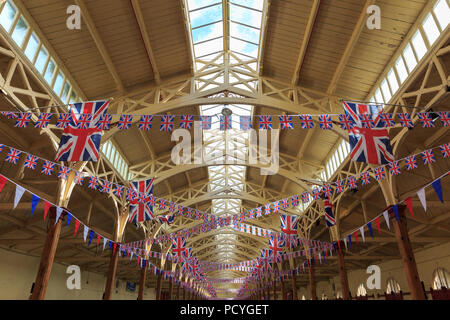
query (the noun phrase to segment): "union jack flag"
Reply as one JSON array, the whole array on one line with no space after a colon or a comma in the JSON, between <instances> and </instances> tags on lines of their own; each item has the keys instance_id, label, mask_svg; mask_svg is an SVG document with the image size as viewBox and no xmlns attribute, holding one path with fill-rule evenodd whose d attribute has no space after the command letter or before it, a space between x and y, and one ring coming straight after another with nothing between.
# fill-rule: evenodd
<instances>
[{"instance_id":1,"label":"union jack flag","mask_svg":"<svg viewBox=\"0 0 450 320\"><path fill-rule=\"evenodd\" d=\"M318 188L314 188L312 192L313 198L316 200L320 199L320 189Z\"/></svg>"},{"instance_id":2,"label":"union jack flag","mask_svg":"<svg viewBox=\"0 0 450 320\"><path fill-rule=\"evenodd\" d=\"M414 155L410 155L412 156L408 156L405 160L405 163L407 170L412 170L418 167L417 161L415 156Z\"/></svg>"},{"instance_id":3,"label":"union jack flag","mask_svg":"<svg viewBox=\"0 0 450 320\"><path fill-rule=\"evenodd\" d=\"M202 116L200 117L201 125L202 129L205 130L210 130L211 128L211 121L212 117L210 116Z\"/></svg>"},{"instance_id":4,"label":"union jack flag","mask_svg":"<svg viewBox=\"0 0 450 320\"><path fill-rule=\"evenodd\" d=\"M293 207L298 206L299 202L299 200L298 195L293 195L292 198L292 205Z\"/></svg>"},{"instance_id":5,"label":"union jack flag","mask_svg":"<svg viewBox=\"0 0 450 320\"><path fill-rule=\"evenodd\" d=\"M309 202L309 193L307 192L303 192L302 195L302 203L306 203Z\"/></svg>"},{"instance_id":6,"label":"union jack flag","mask_svg":"<svg viewBox=\"0 0 450 320\"><path fill-rule=\"evenodd\" d=\"M260 259L262 263L262 268L265 270L271 270L272 268L271 264L269 260L269 259L271 255L271 250L269 249L261 249L261 257Z\"/></svg>"},{"instance_id":7,"label":"union jack flag","mask_svg":"<svg viewBox=\"0 0 450 320\"><path fill-rule=\"evenodd\" d=\"M385 178L385 174L384 167L376 167L378 168L374 168L374 172L376 180L379 181L383 180Z\"/></svg>"},{"instance_id":8,"label":"union jack flag","mask_svg":"<svg viewBox=\"0 0 450 320\"><path fill-rule=\"evenodd\" d=\"M428 164L434 163L435 162L435 158L432 150L430 149L421 153L421 155L425 165Z\"/></svg>"},{"instance_id":9,"label":"union jack flag","mask_svg":"<svg viewBox=\"0 0 450 320\"><path fill-rule=\"evenodd\" d=\"M269 248L272 252L273 256L277 256L282 254L283 252L283 247L285 247L285 241L283 238L276 234L271 234L269 237Z\"/></svg>"},{"instance_id":10,"label":"union jack flag","mask_svg":"<svg viewBox=\"0 0 450 320\"><path fill-rule=\"evenodd\" d=\"M314 127L314 123L311 115L307 114L303 115L299 115L300 122L301 124L301 128L304 129L310 129Z\"/></svg>"},{"instance_id":11,"label":"union jack flag","mask_svg":"<svg viewBox=\"0 0 450 320\"><path fill-rule=\"evenodd\" d=\"M440 146L440 149L444 158L446 158L450 157L450 143L446 143L448 144L444 144Z\"/></svg>"},{"instance_id":12,"label":"union jack flag","mask_svg":"<svg viewBox=\"0 0 450 320\"><path fill-rule=\"evenodd\" d=\"M35 128L47 128L48 125L52 117L52 114L50 113L41 113L39 116L39 117L35 124Z\"/></svg>"},{"instance_id":13,"label":"union jack flag","mask_svg":"<svg viewBox=\"0 0 450 320\"><path fill-rule=\"evenodd\" d=\"M382 127L379 115L373 120L374 126L373 128L366 128L361 120L359 116L363 115L372 117L378 113L377 106L371 105L366 105L344 102L344 108L346 113L352 117L356 124L354 128L349 133L349 140L351 148L351 158L353 161L370 163L375 164L385 164L394 161L394 157L392 153L388 130Z\"/></svg>"},{"instance_id":14,"label":"union jack flag","mask_svg":"<svg viewBox=\"0 0 450 320\"><path fill-rule=\"evenodd\" d=\"M112 182L105 180L99 180L102 182L101 187L101 192L103 193L107 193L109 194L111 190L112 186Z\"/></svg>"},{"instance_id":15,"label":"union jack flag","mask_svg":"<svg viewBox=\"0 0 450 320\"><path fill-rule=\"evenodd\" d=\"M357 188L357 184L356 179L354 176L350 176L348 179L348 184L350 189L355 189Z\"/></svg>"},{"instance_id":16,"label":"union jack flag","mask_svg":"<svg viewBox=\"0 0 450 320\"><path fill-rule=\"evenodd\" d=\"M398 164L398 161L395 161L388 164L388 165L390 173L392 176L400 174L401 172L400 168Z\"/></svg>"},{"instance_id":17,"label":"union jack flag","mask_svg":"<svg viewBox=\"0 0 450 320\"><path fill-rule=\"evenodd\" d=\"M64 130L56 157L56 161L98 161L98 153L102 132L103 131L96 127L101 116L106 113L110 101L96 101L94 102L90 102L78 103L71 105L71 111L72 115L71 120L67 127ZM89 114L91 118L87 129L77 129L78 122L82 115L85 115Z\"/></svg>"},{"instance_id":18,"label":"union jack flag","mask_svg":"<svg viewBox=\"0 0 450 320\"><path fill-rule=\"evenodd\" d=\"M294 216L281 214L280 217L281 227L281 231L287 235L289 236L291 235L295 235L297 234L298 216Z\"/></svg>"},{"instance_id":19,"label":"union jack flag","mask_svg":"<svg viewBox=\"0 0 450 320\"><path fill-rule=\"evenodd\" d=\"M173 130L174 124L173 125L174 117L176 116L170 115L163 115L161 116L160 131L167 132L169 132Z\"/></svg>"},{"instance_id":20,"label":"union jack flag","mask_svg":"<svg viewBox=\"0 0 450 320\"><path fill-rule=\"evenodd\" d=\"M193 210L191 207L188 207L186 211L186 216L190 218L192 218Z\"/></svg>"},{"instance_id":21,"label":"union jack flag","mask_svg":"<svg viewBox=\"0 0 450 320\"><path fill-rule=\"evenodd\" d=\"M140 119L138 124L138 128L141 130L147 131L151 129L152 127L153 116L151 115L142 115Z\"/></svg>"},{"instance_id":22,"label":"union jack flag","mask_svg":"<svg viewBox=\"0 0 450 320\"><path fill-rule=\"evenodd\" d=\"M424 129L425 128L430 128L435 126L433 120L432 118L431 120L430 114L426 112L422 113L419 113L417 114L420 122Z\"/></svg>"},{"instance_id":23,"label":"union jack flag","mask_svg":"<svg viewBox=\"0 0 450 320\"><path fill-rule=\"evenodd\" d=\"M223 131L228 130L232 128L232 116L226 116L222 115L221 117L220 115L220 130Z\"/></svg>"},{"instance_id":24,"label":"union jack flag","mask_svg":"<svg viewBox=\"0 0 450 320\"><path fill-rule=\"evenodd\" d=\"M179 215L183 215L184 209L185 208L181 205L178 205L178 213Z\"/></svg>"},{"instance_id":25,"label":"union jack flag","mask_svg":"<svg viewBox=\"0 0 450 320\"><path fill-rule=\"evenodd\" d=\"M18 117L17 119L14 127L18 127L23 128L27 127L31 119L32 114L30 113L26 113L20 112Z\"/></svg>"},{"instance_id":26,"label":"union jack flag","mask_svg":"<svg viewBox=\"0 0 450 320\"><path fill-rule=\"evenodd\" d=\"M331 196L333 191L330 184L328 184L324 186L322 190L325 196L329 197Z\"/></svg>"},{"instance_id":27,"label":"union jack flag","mask_svg":"<svg viewBox=\"0 0 450 320\"><path fill-rule=\"evenodd\" d=\"M16 119L17 117L17 116L14 112L2 111L1 114L5 116L9 119Z\"/></svg>"},{"instance_id":28,"label":"union jack flag","mask_svg":"<svg viewBox=\"0 0 450 320\"><path fill-rule=\"evenodd\" d=\"M102 130L109 130L112 120L112 115L108 114L104 114L100 116L98 121L96 125L96 128Z\"/></svg>"},{"instance_id":29,"label":"union jack flag","mask_svg":"<svg viewBox=\"0 0 450 320\"><path fill-rule=\"evenodd\" d=\"M131 115L121 115L118 123L117 126L119 130L126 130L130 128L133 120L133 116Z\"/></svg>"},{"instance_id":30,"label":"union jack flag","mask_svg":"<svg viewBox=\"0 0 450 320\"><path fill-rule=\"evenodd\" d=\"M174 213L175 211L175 205L177 205L173 202L170 202L169 205L169 212Z\"/></svg>"},{"instance_id":31,"label":"union jack flag","mask_svg":"<svg viewBox=\"0 0 450 320\"><path fill-rule=\"evenodd\" d=\"M393 114L391 113L381 113L379 114L380 118L381 124L383 127L392 127L396 124L395 123L393 119Z\"/></svg>"},{"instance_id":32,"label":"union jack flag","mask_svg":"<svg viewBox=\"0 0 450 320\"><path fill-rule=\"evenodd\" d=\"M65 129L68 127L72 120L72 115L70 114L65 113L63 114L59 114L59 115L56 126L59 128Z\"/></svg>"},{"instance_id":33,"label":"union jack flag","mask_svg":"<svg viewBox=\"0 0 450 320\"><path fill-rule=\"evenodd\" d=\"M272 117L268 115L263 115L258 117L260 118L259 119L260 129L267 130L272 129Z\"/></svg>"},{"instance_id":34,"label":"union jack flag","mask_svg":"<svg viewBox=\"0 0 450 320\"><path fill-rule=\"evenodd\" d=\"M273 212L275 213L279 212L279 201L275 201L274 203L273 201Z\"/></svg>"},{"instance_id":35,"label":"union jack flag","mask_svg":"<svg viewBox=\"0 0 450 320\"><path fill-rule=\"evenodd\" d=\"M262 207L257 207L256 210L256 217L261 217L262 215Z\"/></svg>"},{"instance_id":36,"label":"union jack flag","mask_svg":"<svg viewBox=\"0 0 450 320\"><path fill-rule=\"evenodd\" d=\"M88 129L89 127L90 122L92 118L92 115L90 114L81 114L77 122L76 123L76 128L79 129Z\"/></svg>"},{"instance_id":37,"label":"union jack flag","mask_svg":"<svg viewBox=\"0 0 450 320\"><path fill-rule=\"evenodd\" d=\"M159 203L159 209L161 210L165 210L166 208L166 201L164 199L160 199L158 203Z\"/></svg>"},{"instance_id":38,"label":"union jack flag","mask_svg":"<svg viewBox=\"0 0 450 320\"><path fill-rule=\"evenodd\" d=\"M36 167L38 159L38 157L33 155L28 154L24 164L24 167L34 170Z\"/></svg>"},{"instance_id":39,"label":"union jack flag","mask_svg":"<svg viewBox=\"0 0 450 320\"><path fill-rule=\"evenodd\" d=\"M414 126L413 121L412 123L411 117L409 113L401 113L397 114L400 120L401 126L404 127L409 128L413 128Z\"/></svg>"},{"instance_id":40,"label":"union jack flag","mask_svg":"<svg viewBox=\"0 0 450 320\"><path fill-rule=\"evenodd\" d=\"M69 179L68 178L68 177L70 170L69 168L64 166L60 166L60 168L58 174L58 178L65 180Z\"/></svg>"},{"instance_id":41,"label":"union jack flag","mask_svg":"<svg viewBox=\"0 0 450 320\"><path fill-rule=\"evenodd\" d=\"M292 120L292 116L288 115L281 115L283 116L279 116L280 125L282 130L293 129L294 129Z\"/></svg>"},{"instance_id":42,"label":"union jack flag","mask_svg":"<svg viewBox=\"0 0 450 320\"><path fill-rule=\"evenodd\" d=\"M124 190L124 186L116 184L115 183L114 191L113 191L116 196L120 198L120 196L121 198Z\"/></svg>"},{"instance_id":43,"label":"union jack flag","mask_svg":"<svg viewBox=\"0 0 450 320\"><path fill-rule=\"evenodd\" d=\"M333 213L332 204L328 198L325 198L324 200L325 218L326 222L326 226L329 227L334 226L336 223Z\"/></svg>"},{"instance_id":44,"label":"union jack flag","mask_svg":"<svg viewBox=\"0 0 450 320\"><path fill-rule=\"evenodd\" d=\"M319 115L318 119L319 121L319 125L322 130L328 130L332 129L332 125L331 116L326 114L324 115Z\"/></svg>"},{"instance_id":45,"label":"union jack flag","mask_svg":"<svg viewBox=\"0 0 450 320\"><path fill-rule=\"evenodd\" d=\"M374 128L375 125L371 114L359 114L360 124L361 124L363 128L370 129Z\"/></svg>"},{"instance_id":46,"label":"union jack flag","mask_svg":"<svg viewBox=\"0 0 450 320\"><path fill-rule=\"evenodd\" d=\"M251 116L240 116L240 128L241 130L246 131L252 128L252 121Z\"/></svg>"},{"instance_id":47,"label":"union jack flag","mask_svg":"<svg viewBox=\"0 0 450 320\"><path fill-rule=\"evenodd\" d=\"M84 176L82 172L76 171L75 172L75 183L78 185L83 185Z\"/></svg>"},{"instance_id":48,"label":"union jack flag","mask_svg":"<svg viewBox=\"0 0 450 320\"><path fill-rule=\"evenodd\" d=\"M450 126L450 112L440 112L438 113L441 121L442 125L446 127Z\"/></svg>"},{"instance_id":49,"label":"union jack flag","mask_svg":"<svg viewBox=\"0 0 450 320\"><path fill-rule=\"evenodd\" d=\"M126 199L127 201L131 201L135 199L137 196L137 195L132 187L128 187L126 193Z\"/></svg>"},{"instance_id":50,"label":"union jack flag","mask_svg":"<svg viewBox=\"0 0 450 320\"><path fill-rule=\"evenodd\" d=\"M150 199L147 198L153 194L153 183L154 179L148 179L146 180L137 181L133 181L129 184L134 190L138 194L142 193L146 196L143 202L141 202L136 198L130 201L130 217L129 221L135 224L149 220L153 219L153 205L150 204Z\"/></svg>"},{"instance_id":51,"label":"union jack flag","mask_svg":"<svg viewBox=\"0 0 450 320\"><path fill-rule=\"evenodd\" d=\"M286 198L281 200L282 202L282 207L283 209L287 209L289 206L289 200L290 199Z\"/></svg>"},{"instance_id":52,"label":"union jack flag","mask_svg":"<svg viewBox=\"0 0 450 320\"><path fill-rule=\"evenodd\" d=\"M171 215L162 215L157 217L160 223L165 223L169 225L173 223L174 222L174 218L175 218L173 214Z\"/></svg>"},{"instance_id":53,"label":"union jack flag","mask_svg":"<svg viewBox=\"0 0 450 320\"><path fill-rule=\"evenodd\" d=\"M156 203L156 199L151 193L148 197L148 201L151 207L154 207ZM146 201L146 197L144 195L144 202ZM144 194L143 192L142 194Z\"/></svg>"},{"instance_id":54,"label":"union jack flag","mask_svg":"<svg viewBox=\"0 0 450 320\"><path fill-rule=\"evenodd\" d=\"M52 175L54 169L55 163L45 160L44 164L41 170L41 173L47 175Z\"/></svg>"},{"instance_id":55,"label":"union jack flag","mask_svg":"<svg viewBox=\"0 0 450 320\"><path fill-rule=\"evenodd\" d=\"M344 191L344 187L345 188L343 180L339 180L335 183L336 185L336 191L338 194Z\"/></svg>"},{"instance_id":56,"label":"union jack flag","mask_svg":"<svg viewBox=\"0 0 450 320\"><path fill-rule=\"evenodd\" d=\"M361 173L360 177L362 184L362 185L366 185L370 183L370 177L369 172L364 172L362 173Z\"/></svg>"},{"instance_id":57,"label":"union jack flag","mask_svg":"<svg viewBox=\"0 0 450 320\"><path fill-rule=\"evenodd\" d=\"M180 128L187 129L191 129L193 124L193 115L182 115L180 118Z\"/></svg>"},{"instance_id":58,"label":"union jack flag","mask_svg":"<svg viewBox=\"0 0 450 320\"><path fill-rule=\"evenodd\" d=\"M172 239L172 252L174 255L174 256L178 258L187 256L186 255L186 241L184 237L177 237L174 239Z\"/></svg>"},{"instance_id":59,"label":"union jack flag","mask_svg":"<svg viewBox=\"0 0 450 320\"><path fill-rule=\"evenodd\" d=\"M264 213L265 215L269 215L271 212L270 204L266 204L264 207Z\"/></svg>"},{"instance_id":60,"label":"union jack flag","mask_svg":"<svg viewBox=\"0 0 450 320\"><path fill-rule=\"evenodd\" d=\"M338 117L340 122L341 128L345 130L349 130L349 131L353 128L355 123L350 115L342 114L341 113Z\"/></svg>"}]
</instances>

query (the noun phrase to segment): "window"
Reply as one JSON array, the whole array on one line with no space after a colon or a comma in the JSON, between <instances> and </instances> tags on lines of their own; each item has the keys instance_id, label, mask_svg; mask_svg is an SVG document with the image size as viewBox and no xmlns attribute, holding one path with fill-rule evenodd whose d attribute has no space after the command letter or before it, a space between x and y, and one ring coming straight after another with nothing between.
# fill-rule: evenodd
<instances>
[{"instance_id":1,"label":"window","mask_svg":"<svg viewBox=\"0 0 450 320\"><path fill-rule=\"evenodd\" d=\"M101 149L102 152L114 168L122 177L122 178L127 179L127 174L128 166L123 158L111 141L107 141L106 143L102 144ZM128 174L128 179L130 179L132 174Z\"/></svg>"},{"instance_id":2,"label":"window","mask_svg":"<svg viewBox=\"0 0 450 320\"><path fill-rule=\"evenodd\" d=\"M64 88L61 95L61 100L65 103L67 104L69 99L68 98L70 97L68 97L71 86L69 82L67 81L65 81Z\"/></svg>"},{"instance_id":3,"label":"window","mask_svg":"<svg viewBox=\"0 0 450 320\"><path fill-rule=\"evenodd\" d=\"M427 51L427 48L421 34L419 30L418 29L412 38L412 44L415 50L418 60L419 60L424 56Z\"/></svg>"},{"instance_id":4,"label":"window","mask_svg":"<svg viewBox=\"0 0 450 320\"><path fill-rule=\"evenodd\" d=\"M405 64L401 55L397 60L395 66L401 83L403 83L406 78L407 78L408 74Z\"/></svg>"},{"instance_id":5,"label":"window","mask_svg":"<svg viewBox=\"0 0 450 320\"><path fill-rule=\"evenodd\" d=\"M399 87L396 76L395 75L394 69L391 69L388 74L387 78L389 82L390 88L392 89L392 93L395 94L397 91Z\"/></svg>"},{"instance_id":6,"label":"window","mask_svg":"<svg viewBox=\"0 0 450 320\"><path fill-rule=\"evenodd\" d=\"M367 291L365 287L363 286L365 285L361 283L358 288L357 291L357 295L358 297L365 296L367 295Z\"/></svg>"},{"instance_id":7,"label":"window","mask_svg":"<svg viewBox=\"0 0 450 320\"><path fill-rule=\"evenodd\" d=\"M442 268L437 268L433 273L433 275L432 286L434 290L438 290L444 288L449 289L450 287L450 275L448 271L446 269Z\"/></svg>"},{"instance_id":8,"label":"window","mask_svg":"<svg viewBox=\"0 0 450 320\"><path fill-rule=\"evenodd\" d=\"M28 28L28 24L22 16L21 16L18 21L11 36L14 41L16 42L19 47L22 47Z\"/></svg>"},{"instance_id":9,"label":"window","mask_svg":"<svg viewBox=\"0 0 450 320\"><path fill-rule=\"evenodd\" d=\"M400 293L401 289L399 283L394 279L393 278L389 278L387 281L386 293L389 294L396 293Z\"/></svg>"},{"instance_id":10,"label":"window","mask_svg":"<svg viewBox=\"0 0 450 320\"><path fill-rule=\"evenodd\" d=\"M62 87L64 78L61 72L58 72L53 88L54 92L59 96L61 92Z\"/></svg>"},{"instance_id":11,"label":"window","mask_svg":"<svg viewBox=\"0 0 450 320\"><path fill-rule=\"evenodd\" d=\"M377 89L376 93L375 94L375 101L378 103L382 103L384 102L383 97L381 93L380 89Z\"/></svg>"},{"instance_id":12,"label":"window","mask_svg":"<svg viewBox=\"0 0 450 320\"><path fill-rule=\"evenodd\" d=\"M414 55L412 48L410 44L408 44L405 49L403 53L409 72L412 72L416 65L417 65L417 61Z\"/></svg>"},{"instance_id":13,"label":"window","mask_svg":"<svg viewBox=\"0 0 450 320\"><path fill-rule=\"evenodd\" d=\"M435 42L438 37L439 37L440 33L437 26L435 21L431 13L429 13L427 17L425 19L422 26L430 44L431 45Z\"/></svg>"},{"instance_id":14,"label":"window","mask_svg":"<svg viewBox=\"0 0 450 320\"><path fill-rule=\"evenodd\" d=\"M389 102L392 96L386 79L385 78L381 84L381 87L385 101L388 102Z\"/></svg>"},{"instance_id":15,"label":"window","mask_svg":"<svg viewBox=\"0 0 450 320\"><path fill-rule=\"evenodd\" d=\"M446 28L450 21L450 10L446 2L446 0L439 0L434 7L433 11L438 21L441 28L442 31Z\"/></svg>"},{"instance_id":16,"label":"window","mask_svg":"<svg viewBox=\"0 0 450 320\"><path fill-rule=\"evenodd\" d=\"M7 1L0 15L0 23L4 28L5 30L9 32L12 25L15 19L16 13L17 15L17 10L14 6L10 1Z\"/></svg>"},{"instance_id":17,"label":"window","mask_svg":"<svg viewBox=\"0 0 450 320\"><path fill-rule=\"evenodd\" d=\"M40 73L43 73L48 59L48 51L43 47L40 48L39 54L36 61L35 66Z\"/></svg>"},{"instance_id":18,"label":"window","mask_svg":"<svg viewBox=\"0 0 450 320\"><path fill-rule=\"evenodd\" d=\"M28 59L32 62L34 62L34 59L39 46L39 40L35 34L33 33L32 33L27 44L27 46L24 52Z\"/></svg>"},{"instance_id":19,"label":"window","mask_svg":"<svg viewBox=\"0 0 450 320\"><path fill-rule=\"evenodd\" d=\"M52 79L53 81L53 76L56 69L56 65L53 59L50 59L45 73L44 78L47 82L47 83L51 85Z\"/></svg>"}]
</instances>

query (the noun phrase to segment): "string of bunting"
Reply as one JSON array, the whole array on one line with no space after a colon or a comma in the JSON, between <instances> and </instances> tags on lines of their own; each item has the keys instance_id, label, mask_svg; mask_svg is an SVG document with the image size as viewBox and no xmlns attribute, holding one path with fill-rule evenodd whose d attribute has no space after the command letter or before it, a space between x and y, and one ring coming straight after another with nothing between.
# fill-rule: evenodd
<instances>
[{"instance_id":1,"label":"string of bunting","mask_svg":"<svg viewBox=\"0 0 450 320\"><path fill-rule=\"evenodd\" d=\"M424 165L430 165L436 161L433 150L439 148L444 158L450 157L450 142L445 144L411 155L390 163L363 172L359 175L350 175L346 181L341 180L325 184L322 188L314 188L312 192L312 199L317 200L323 197L330 197L333 192L340 193L347 189L357 189L357 180L361 180L362 185L370 184L370 171L375 175L376 180L383 180L386 176L386 166L391 175L397 175L401 173L400 162L404 160L407 171L415 170L418 166L417 156L421 156ZM152 206L158 204L160 211L168 209L171 214L175 214L198 220L204 220L204 224L170 234L162 235L152 239L152 243L158 243L171 240L175 237L184 236L188 237L201 232L207 232L214 228L228 226L233 221L234 227L246 220L247 216L245 212L227 218L223 218L192 208L183 206L165 199L150 195L148 200ZM0 143L0 153L5 146L9 149L4 161L17 165L21 154L27 155L23 166L28 169L35 170L39 160L44 161L40 174L53 175L55 167L59 167L58 178L66 180L72 169L59 164ZM294 195L247 211L249 220L265 215L269 215L289 208L299 206L299 195ZM121 197L126 187L94 176L89 176L88 188L107 194L113 192L116 196ZM240 227L240 231L264 236L265 229L245 226L245 230ZM80 171L75 171L75 181L77 185L83 185L85 173ZM301 194L301 203L309 203L311 195L307 192ZM145 242L150 240L140 240L139 247ZM132 188L127 187L127 196ZM136 241L133 246L139 246ZM138 200L146 197L137 197Z\"/></svg>"},{"instance_id":2,"label":"string of bunting","mask_svg":"<svg viewBox=\"0 0 450 320\"><path fill-rule=\"evenodd\" d=\"M280 129L285 130L294 129L297 125L302 129L311 129L315 127L315 122L319 123L320 130L333 130L333 123L338 123L342 129L349 130L352 126L352 119L346 114L329 114L304 114L282 115L258 115L238 116L240 129L245 131L253 128L252 119L256 117L259 121L259 128L265 130L273 129L273 118L278 119ZM212 129L212 120L213 116L152 114L141 115L125 114L108 114L104 113L96 123L96 129L107 130L116 125L119 130L128 130L133 122L135 117L139 117L138 126L140 130L149 131L152 127L154 118L160 118L160 131L169 132L175 129L175 119L179 119L179 129L191 129L194 124L194 119L200 119L200 127L203 131ZM396 115L401 127L413 128L412 116L417 115L423 128L430 128L435 126L435 120L439 118L443 126L450 126L450 111L440 112L385 113L379 113L383 123L377 128L388 128L396 126L395 117ZM74 115L70 113L62 113L31 111L26 112L12 111L0 111L2 115L15 121L15 127L25 128L29 126L33 114L38 114L38 119L33 125L37 128L47 128L53 119L57 117L55 124L56 128L66 129ZM227 130L232 128L233 116L215 115L220 121L220 130ZM92 114L81 114L77 121L81 129L88 128L92 118ZM373 118L361 114L361 121L366 123L367 127L373 127ZM368 102L367 104L382 110L383 105L378 103ZM110 101L87 101L89 102L109 104ZM113 116L119 117L118 121L112 124ZM83 103L76 103L67 106L77 106ZM300 123L294 122L297 117Z\"/></svg>"}]
</instances>

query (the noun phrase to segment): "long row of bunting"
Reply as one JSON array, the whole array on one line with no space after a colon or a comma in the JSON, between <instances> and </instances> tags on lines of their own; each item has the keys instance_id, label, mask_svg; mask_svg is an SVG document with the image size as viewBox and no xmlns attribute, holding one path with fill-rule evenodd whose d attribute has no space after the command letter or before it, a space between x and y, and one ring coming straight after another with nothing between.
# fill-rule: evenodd
<instances>
[{"instance_id":1,"label":"long row of bunting","mask_svg":"<svg viewBox=\"0 0 450 320\"><path fill-rule=\"evenodd\" d=\"M321 188L313 188L312 193L305 192L300 195L295 195L269 203L263 206L254 208L233 217L223 218L190 207L186 207L171 201L148 194L141 193L137 194L136 189L118 184L93 176L89 176L88 188L107 194L113 192L116 196L121 197L126 189L127 200L147 203L151 209L157 204L160 210L168 210L170 214L156 216L160 223L173 223L175 214L198 220L203 220L205 224L179 231L174 234L160 236L153 240L157 243L170 240L178 236L191 236L203 232L207 232L218 227L231 226L239 227L239 231L259 236L267 237L270 232L264 229L244 224L244 220L250 220L264 216L298 206L301 197L302 203L308 203L312 200L327 199L334 193L340 193L347 189L357 189L359 179L362 186L370 183L370 172L378 180L385 179L387 170L391 175L397 175L401 173L401 164L403 160L407 171L412 171L418 167L417 157L420 156L424 165L430 165L437 161L433 150L439 149L445 159L450 157L450 143L446 143L439 146L411 155L390 163L370 169L357 175L350 175L346 181L340 180L324 184ZM26 155L24 167L34 171L38 165L39 160L43 161L40 173L46 175L54 175L55 168L59 168L58 178L66 180L73 169L25 152L16 148L0 144L0 153L6 146L8 150L5 161L13 164L17 164L22 154ZM75 181L77 185L84 185L85 172L75 171Z\"/></svg>"}]
</instances>

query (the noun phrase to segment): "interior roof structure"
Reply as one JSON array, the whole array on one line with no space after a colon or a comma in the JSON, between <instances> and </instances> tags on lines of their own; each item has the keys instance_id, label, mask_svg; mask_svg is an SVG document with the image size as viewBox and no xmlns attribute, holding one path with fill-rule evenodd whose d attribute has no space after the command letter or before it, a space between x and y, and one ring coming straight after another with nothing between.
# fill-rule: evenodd
<instances>
[{"instance_id":1,"label":"interior roof structure","mask_svg":"<svg viewBox=\"0 0 450 320\"><path fill-rule=\"evenodd\" d=\"M79 101L110 100L109 114L133 114L136 123L141 115L218 115L226 106L236 115L284 115L342 113L342 99L383 102L392 113L404 110L398 105L410 105L436 111L446 110L450 98L444 93L449 84L449 29L435 7L446 1L336 0L307 0L287 1L265 0L123 0L8 0L0 5L2 10L11 5L12 24L0 13L0 64L2 90L10 94L0 96L4 110L23 111L57 105L58 112L66 112L65 105ZM336 123L333 130L309 129L280 130L279 139L280 168L275 175L261 175L262 165L234 162L225 149L233 147L245 154L248 150L248 135L241 131L236 117L229 132L220 132L217 119L213 121L213 131L203 131L202 142L206 151L224 150L217 164L173 164L170 154L176 144L169 133L160 131L156 120L151 131L142 131L135 125L124 131L117 130L118 116L114 116L112 129L103 133L101 159L98 163L87 163L84 170L117 183L154 178L154 195L222 217L226 217L290 196L362 171L369 166L351 161L348 156L347 134ZM262 248L267 247L266 239L225 227L188 238L187 245L200 260L225 263L235 263L256 258ZM1 195L0 205L7 214L0 216L0 246L32 255L40 255L47 225L39 217L28 217L30 198L12 211L13 189L5 187ZM89 189L86 184L74 188L66 207L89 227L113 240L116 227L116 198ZM407 218L414 249L426 248L449 240L450 222L448 209L431 191L427 195L429 210L423 213L420 201L413 200L415 215ZM381 188L376 182L340 196L336 206L339 233L345 235L381 212L387 204ZM45 159L54 159L62 131L52 127L45 131L32 127L17 129L11 121L0 118L1 143L35 154ZM55 260L65 264L76 263L89 271L107 273L109 257L94 246L87 246L80 237L74 239L72 231L63 229ZM406 131L396 127L389 131L396 159L448 142L449 130L437 125L432 129ZM55 203L60 185L56 177L2 163L1 172ZM393 231L386 230L378 239L368 240L348 258L348 269L361 268L361 262L395 258L397 250ZM438 158L433 170L423 165L412 172L405 171L391 182L395 199L403 199L420 186L448 171L449 162ZM137 227L128 222L122 241L128 243L175 232L202 223L190 218L178 215L172 225L162 225L153 219ZM302 216L301 233L305 238L324 241L332 240L323 218L323 203L313 202L283 212ZM280 216L273 214L252 220L248 224L280 232ZM67 27L67 8L74 3L81 9L81 28L72 30ZM139 274L132 263L124 259L120 264L117 276L138 282ZM380 8L382 25L380 30L367 28L368 9L372 4ZM207 273L210 278L240 278L248 274L242 271L216 270ZM336 261L318 268L316 278L326 279L337 272ZM39 61L42 47L48 54L44 70L53 62L55 71L48 81ZM107 143L111 144L123 163L119 169L106 155ZM23 42L16 39L15 25L24 18ZM435 39L425 23L430 16L439 34ZM425 52L421 53L415 44L417 31L422 36ZM294 260L279 263L279 269L290 269L298 263ZM27 47L34 37L38 39L35 53L29 54ZM336 152L342 156L331 171L329 161ZM168 253L171 247L154 244L151 250ZM218 288L239 289L241 284L218 284ZM224 290L223 297L233 297L236 292ZM62 77L60 90L55 92L59 73ZM157 277L149 277L148 284L153 287ZM167 260L165 270L177 267ZM253 128L258 128L257 118L252 117ZM414 63L407 55L412 46ZM300 275L300 285L308 280ZM156 210L158 216L168 211Z\"/></svg>"}]
</instances>

